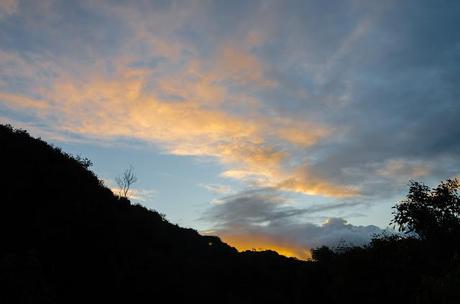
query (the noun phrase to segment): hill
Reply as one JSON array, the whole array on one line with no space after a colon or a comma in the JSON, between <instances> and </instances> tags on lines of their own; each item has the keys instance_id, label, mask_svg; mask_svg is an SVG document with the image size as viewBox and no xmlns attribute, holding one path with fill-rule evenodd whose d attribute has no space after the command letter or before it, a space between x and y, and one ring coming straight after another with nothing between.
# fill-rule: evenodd
<instances>
[{"instance_id":1,"label":"hill","mask_svg":"<svg viewBox=\"0 0 460 304\"><path fill-rule=\"evenodd\" d=\"M240 254L217 237L199 235L196 231L179 227L168 222L159 213L131 203L128 199L116 197L89 169L90 161L71 156L39 139L32 138L26 131L16 130L9 126L0 126L1 164L2 172L0 181L2 192L0 208L0 268L0 303L81 303L86 301L144 303L164 298L171 302L188 302L192 301L230 303L289 303L303 297L304 289L296 288L296 281L304 280L298 270L302 262L280 256L274 252Z\"/></svg>"},{"instance_id":2,"label":"hill","mask_svg":"<svg viewBox=\"0 0 460 304\"><path fill-rule=\"evenodd\" d=\"M216 237L203 236L191 229L186 229L170 223L161 215L113 194L90 169L90 160L72 156L23 131L0 125L1 200L0 205L0 303L263 303L306 303L311 302L334 303L460 303L460 199L457 191L460 184L456 181L450 181L433 190L415 183L408 196L409 200L396 206L399 213L395 220L424 233L419 237L383 236L375 238L369 246L333 249L324 247L313 250L314 261L307 262L281 256L272 251L239 253ZM421 221L412 215L423 216Z\"/></svg>"}]
</instances>

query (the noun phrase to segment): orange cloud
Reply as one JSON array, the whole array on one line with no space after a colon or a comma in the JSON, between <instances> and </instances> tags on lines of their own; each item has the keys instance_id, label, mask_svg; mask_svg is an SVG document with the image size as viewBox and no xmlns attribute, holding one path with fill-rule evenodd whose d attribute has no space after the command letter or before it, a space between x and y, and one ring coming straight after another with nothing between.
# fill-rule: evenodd
<instances>
[{"instance_id":1,"label":"orange cloud","mask_svg":"<svg viewBox=\"0 0 460 304\"><path fill-rule=\"evenodd\" d=\"M225 45L217 57L217 61L215 73L235 82L244 84L251 83L255 83L262 86L271 87L277 84L272 80L267 79L264 75L264 67L257 57L245 50L228 45Z\"/></svg>"},{"instance_id":2,"label":"orange cloud","mask_svg":"<svg viewBox=\"0 0 460 304\"><path fill-rule=\"evenodd\" d=\"M278 118L272 122L276 126L273 131L277 137L281 139L296 145L303 147L307 147L312 145L316 143L320 139L330 135L331 130L323 126L315 125L311 123L288 120Z\"/></svg>"},{"instance_id":3,"label":"orange cloud","mask_svg":"<svg viewBox=\"0 0 460 304\"><path fill-rule=\"evenodd\" d=\"M1 102L8 107L15 109L20 108L25 109L32 109L41 111L45 111L49 109L49 104L45 101L24 96L15 94L8 93L4 93L0 92L0 102Z\"/></svg>"},{"instance_id":4,"label":"orange cloud","mask_svg":"<svg viewBox=\"0 0 460 304\"><path fill-rule=\"evenodd\" d=\"M333 184L324 180L310 176L306 174L298 174L297 176L287 179L277 184L277 187L284 190L302 193L310 195L320 195L336 197L346 197L357 196L360 192L358 188Z\"/></svg>"},{"instance_id":5,"label":"orange cloud","mask_svg":"<svg viewBox=\"0 0 460 304\"><path fill-rule=\"evenodd\" d=\"M404 160L402 159L392 159L385 162L381 167L376 170L376 173L381 176L394 178L398 178L402 180L406 180L408 176L410 178L425 176L429 174L431 169L429 165L425 163Z\"/></svg>"},{"instance_id":6,"label":"orange cloud","mask_svg":"<svg viewBox=\"0 0 460 304\"><path fill-rule=\"evenodd\" d=\"M168 76L163 77L157 80L155 89L157 93L161 94L166 99L178 99L182 101L190 102L203 105L204 104L209 106L215 104L223 102L227 96L226 87L218 82L217 76L209 72L205 71L200 61L192 60L185 68L185 69Z\"/></svg>"},{"instance_id":7,"label":"orange cloud","mask_svg":"<svg viewBox=\"0 0 460 304\"><path fill-rule=\"evenodd\" d=\"M180 155L213 157L225 166L224 176L251 182L261 186L279 187L284 190L312 194L332 196L349 196L357 193L347 188L307 174L299 169L286 168L286 163L293 157L292 150L299 146L303 148L308 147L330 134L330 130L322 125L277 117L264 117L257 113L257 108L242 111L230 112L224 100L236 99L227 88L232 83L253 83L264 86L270 83L264 76L262 63L253 55L240 49L225 47L218 52L214 66L207 66L198 60L190 60L183 69L179 69L163 74L156 70L130 68L131 57L122 57L114 72L109 76L97 71L104 63L98 63L93 69L87 68L79 72L80 78L61 72L49 89L45 86L39 87L34 94L40 98L32 98L22 95L1 93L0 102L12 109L34 111L41 118L53 121L53 127L61 131L77 133L96 138L132 137L159 145L169 153ZM19 57L4 55L9 60L19 61L24 67L24 77L33 75L33 67ZM236 104L241 110L242 104Z\"/></svg>"}]
</instances>

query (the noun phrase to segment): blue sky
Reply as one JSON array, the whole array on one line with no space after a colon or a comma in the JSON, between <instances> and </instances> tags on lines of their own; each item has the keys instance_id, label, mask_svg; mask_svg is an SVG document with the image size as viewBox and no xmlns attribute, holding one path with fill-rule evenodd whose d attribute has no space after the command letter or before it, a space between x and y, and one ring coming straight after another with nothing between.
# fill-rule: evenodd
<instances>
[{"instance_id":1,"label":"blue sky","mask_svg":"<svg viewBox=\"0 0 460 304\"><path fill-rule=\"evenodd\" d=\"M94 163L93 170L112 188L116 176L132 164L138 178L132 193L133 200L165 214L172 222L219 236L239 248L271 248L290 255L305 257L305 249L344 242L360 244L388 225L391 218L391 206L405 195L410 178L433 185L441 180L459 175L460 51L459 4L455 1L51 1L0 0L0 121L24 128L69 152L90 158Z\"/></svg>"}]
</instances>

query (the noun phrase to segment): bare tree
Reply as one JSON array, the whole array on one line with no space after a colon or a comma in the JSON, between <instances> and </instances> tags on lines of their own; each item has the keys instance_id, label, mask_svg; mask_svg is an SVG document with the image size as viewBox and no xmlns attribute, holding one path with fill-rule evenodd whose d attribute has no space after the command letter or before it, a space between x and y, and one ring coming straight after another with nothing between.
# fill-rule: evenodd
<instances>
[{"instance_id":1,"label":"bare tree","mask_svg":"<svg viewBox=\"0 0 460 304\"><path fill-rule=\"evenodd\" d=\"M121 175L115 178L115 180L119 188L119 196L127 198L131 186L137 181L137 177L135 175L133 171L133 167L131 165L129 168L124 171Z\"/></svg>"}]
</instances>

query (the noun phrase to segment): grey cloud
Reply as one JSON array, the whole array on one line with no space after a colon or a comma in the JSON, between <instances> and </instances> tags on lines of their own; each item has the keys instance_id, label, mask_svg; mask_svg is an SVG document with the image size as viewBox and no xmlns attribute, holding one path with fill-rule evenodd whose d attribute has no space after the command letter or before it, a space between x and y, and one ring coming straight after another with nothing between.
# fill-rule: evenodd
<instances>
[{"instance_id":1,"label":"grey cloud","mask_svg":"<svg viewBox=\"0 0 460 304\"><path fill-rule=\"evenodd\" d=\"M326 122L338 130L336 137L320 143L307 151L310 172L339 184L361 185L365 196L376 198L383 198L400 193L401 186L411 178L422 178L430 180L438 180L460 174L460 126L457 121L460 111L460 90L458 85L460 80L460 69L456 63L460 61L460 33L457 29L460 4L455 1L448 1L440 5L427 1L388 1L379 5L360 2L358 7L349 2L332 19L316 20L316 30L314 35L304 35L310 20L299 23L286 40L297 47L283 50L290 59L289 64L283 62L274 68L279 81L288 91L266 97L278 107L280 113ZM394 177L376 174L378 163L383 169L386 163L396 160L421 163L430 168L426 176L418 176L409 169ZM323 6L307 3L311 13L320 16L328 9ZM333 41L322 42L317 36L327 37ZM328 67L327 73L322 73L323 67ZM323 75L322 81L318 81L318 75ZM296 14L303 14L300 8Z\"/></svg>"},{"instance_id":2,"label":"grey cloud","mask_svg":"<svg viewBox=\"0 0 460 304\"><path fill-rule=\"evenodd\" d=\"M255 249L259 239L263 239L265 243L269 242L275 247L288 247L302 255L303 251L320 246L325 245L334 247L342 244L355 245L363 245L369 242L372 237L383 232L379 227L371 225L367 226L354 226L342 218L329 218L322 224L317 224L306 221L305 217L325 211L355 206L359 203L342 203L328 204L306 208L295 208L283 194L273 189L259 189L244 192L222 199L220 204L212 206L203 216L202 220L208 221L214 225L212 232L225 238L253 240Z\"/></svg>"}]
</instances>

